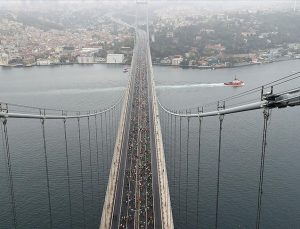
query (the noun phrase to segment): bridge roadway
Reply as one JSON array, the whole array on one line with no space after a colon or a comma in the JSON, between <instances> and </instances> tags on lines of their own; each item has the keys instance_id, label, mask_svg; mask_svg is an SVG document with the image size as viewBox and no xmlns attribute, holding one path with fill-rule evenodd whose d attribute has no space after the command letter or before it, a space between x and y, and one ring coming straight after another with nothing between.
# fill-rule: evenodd
<instances>
[{"instance_id":1,"label":"bridge roadway","mask_svg":"<svg viewBox=\"0 0 300 229\"><path fill-rule=\"evenodd\" d=\"M129 96L128 105L129 103L125 132L125 136L122 149L119 173L114 204L113 217L111 224L111 228L161 228L161 214L160 209L159 194L154 137L154 132L152 120L152 96L150 86L148 71L147 57L146 53L147 47L146 39L144 34L140 33L138 37L139 39L135 60L132 66L132 74L131 91Z\"/></svg>"}]
</instances>

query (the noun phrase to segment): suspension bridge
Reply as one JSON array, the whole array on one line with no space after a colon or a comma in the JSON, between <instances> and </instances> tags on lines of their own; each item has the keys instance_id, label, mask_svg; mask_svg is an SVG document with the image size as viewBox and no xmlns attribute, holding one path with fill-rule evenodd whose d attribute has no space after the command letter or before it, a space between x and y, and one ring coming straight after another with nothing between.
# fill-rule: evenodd
<instances>
[{"instance_id":1,"label":"suspension bridge","mask_svg":"<svg viewBox=\"0 0 300 229\"><path fill-rule=\"evenodd\" d=\"M189 109L185 111L175 111L167 108L161 103L156 94L147 28L147 32L137 28L129 82L123 96L110 107L87 112L42 108L1 102L0 109L2 143L7 169L8 188L10 196L11 228L18 228L18 214L14 170L11 146L14 142L10 138L10 125L15 119L39 121L41 129L40 133L44 162L44 172L46 176L47 204L47 224L43 227L59 228L59 222L55 222L53 215L57 214L53 208L54 196L49 171L49 155L52 145L47 141L50 137L47 131L47 124L54 122L60 122L63 128L62 138L64 143L67 193L66 197L68 205L67 211L69 216L67 224L69 228L93 228L89 222L88 208L98 208L100 228L165 228L170 229L188 227L193 224L200 228L201 222L199 200L201 195L199 188L201 182L200 173L203 119L212 116L218 117L219 124L218 133L218 147L216 195L214 222L214 227L219 228L219 205L222 144L223 123L225 116L235 113L263 109L263 127L257 199L256 228L260 228L268 124L271 110L275 108L281 108L292 107L300 105L300 87L274 92L277 87L288 82L292 82L300 77L300 72L296 72L250 90L200 106L193 112ZM190 166L191 141L192 135L198 138L197 178L196 191L197 195L196 204L196 209L191 210L188 205ZM71 130L76 133L76 140L72 139L78 146L79 163L80 197L76 199L76 210L73 205L70 154L76 153L71 151L70 134ZM259 98L254 102L228 106L228 102L251 95L259 94ZM105 199L100 197L98 192L94 192L105 177L107 178ZM190 222L189 217L196 214L197 222ZM73 216L80 209L80 220ZM105 166L109 171L109 175L100 169ZM178 182L175 181L175 171L178 171ZM172 206L176 206L178 210L175 215ZM180 219L182 224L175 224L176 219ZM87 164L84 163L84 155L88 157ZM86 190L86 183L89 183L90 189ZM175 195L179 197L179 201L175 202ZM186 136L182 135L185 127ZM87 141L84 143L84 133ZM186 185L181 185L183 179ZM90 200L87 204L87 194ZM178 151L179 155L174 154Z\"/></svg>"}]
</instances>

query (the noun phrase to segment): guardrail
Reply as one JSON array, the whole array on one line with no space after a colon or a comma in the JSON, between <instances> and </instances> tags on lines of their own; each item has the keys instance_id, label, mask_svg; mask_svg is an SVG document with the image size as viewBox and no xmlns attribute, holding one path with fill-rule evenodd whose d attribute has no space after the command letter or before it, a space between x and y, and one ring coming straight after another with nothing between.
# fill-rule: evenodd
<instances>
[{"instance_id":1,"label":"guardrail","mask_svg":"<svg viewBox=\"0 0 300 229\"><path fill-rule=\"evenodd\" d=\"M162 137L159 112L156 93L155 88L154 77L151 58L149 43L148 41L147 52L147 57L149 66L149 70L152 94L153 97L152 101L153 117L155 141L156 153L157 163L158 177L158 181L160 197L161 220L163 229L172 229L174 228L172 211L171 204L169 189L167 174L166 164L165 160L165 156Z\"/></svg>"}]
</instances>

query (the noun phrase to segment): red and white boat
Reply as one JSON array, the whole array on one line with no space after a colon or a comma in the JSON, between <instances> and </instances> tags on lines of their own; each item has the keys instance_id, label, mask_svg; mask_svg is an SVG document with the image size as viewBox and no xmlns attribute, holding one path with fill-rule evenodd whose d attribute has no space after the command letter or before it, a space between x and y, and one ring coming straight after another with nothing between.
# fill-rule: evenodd
<instances>
[{"instance_id":1,"label":"red and white boat","mask_svg":"<svg viewBox=\"0 0 300 229\"><path fill-rule=\"evenodd\" d=\"M240 87L245 85L244 81L240 80L235 77L235 79L233 81L224 83L224 85L229 86L236 87Z\"/></svg>"}]
</instances>

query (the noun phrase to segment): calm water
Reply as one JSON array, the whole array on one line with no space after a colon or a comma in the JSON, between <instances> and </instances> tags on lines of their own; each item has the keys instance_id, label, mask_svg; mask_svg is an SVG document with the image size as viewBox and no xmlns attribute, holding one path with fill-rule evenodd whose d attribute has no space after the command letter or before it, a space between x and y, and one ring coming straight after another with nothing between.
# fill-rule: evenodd
<instances>
[{"instance_id":1,"label":"calm water","mask_svg":"<svg viewBox=\"0 0 300 229\"><path fill-rule=\"evenodd\" d=\"M122 71L122 66L95 65L91 66L75 66L39 67L23 69L0 69L0 101L22 104L78 110L92 110L110 105L122 95L127 83L127 77ZM221 167L219 217L220 228L254 228L255 224L262 128L263 121L262 110L225 116ZM273 110L268 133L268 141L265 170L262 216L262 228L300 228L300 170L299 166L300 108ZM176 110L200 106L204 103L247 90L288 74L300 70L300 61L291 61L266 65L209 71L163 67L155 67L156 82L158 86L157 92L162 104L171 109ZM17 223L19 228L49 228L49 221L46 178L40 121L15 120L8 123L16 204ZM183 120L182 138L181 189L179 196L179 123L177 119L176 136L163 129L166 146L166 153L174 218L177 228L197 228L196 220L198 137L198 120L191 120L191 128L189 154L189 183L186 182L186 120ZM63 127L61 121L46 122L50 188L54 228L68 228L70 224ZM206 118L203 123L201 151L199 219L203 228L214 228L218 135L218 118ZM98 184L97 175L95 133L92 127L93 181L93 200L91 191L87 129L86 121L82 121L85 217L88 229L98 227L108 174L109 160L106 153L110 151L114 135L109 132L108 140L100 150L100 180ZM68 126L68 139L71 175L70 180L73 228L83 228L82 200L78 144L77 121L69 121ZM0 228L11 228L11 209L6 168L3 153L0 154ZM247 84L242 88L221 87L218 83L232 80L235 74ZM298 81L277 89L282 90L299 86ZM186 206L185 198L186 186L188 191L187 209L189 214L186 220L184 211ZM256 98L257 95L240 100L232 101L231 105ZM181 208L179 213L179 199Z\"/></svg>"}]
</instances>

